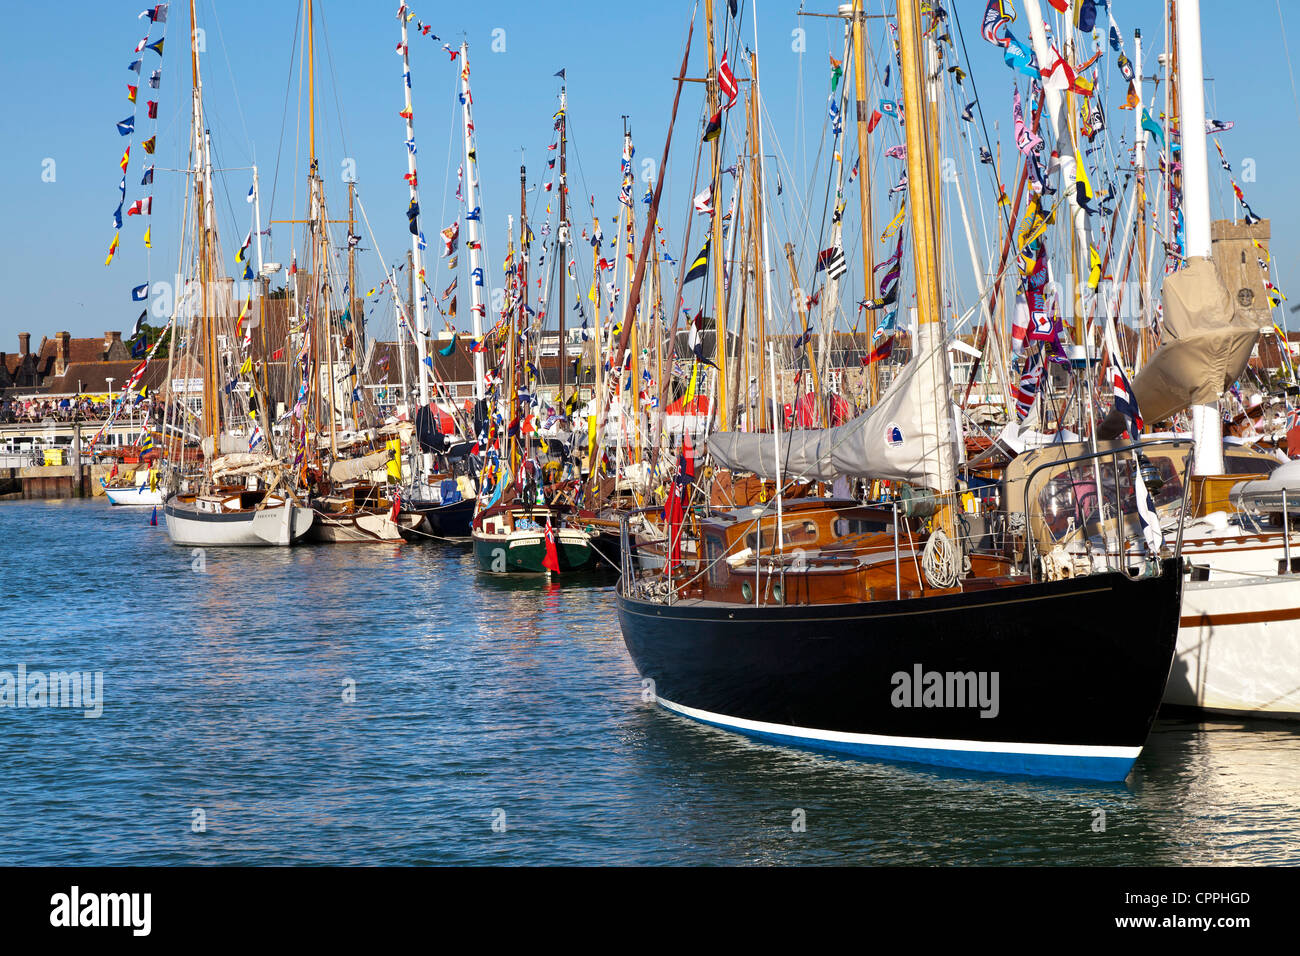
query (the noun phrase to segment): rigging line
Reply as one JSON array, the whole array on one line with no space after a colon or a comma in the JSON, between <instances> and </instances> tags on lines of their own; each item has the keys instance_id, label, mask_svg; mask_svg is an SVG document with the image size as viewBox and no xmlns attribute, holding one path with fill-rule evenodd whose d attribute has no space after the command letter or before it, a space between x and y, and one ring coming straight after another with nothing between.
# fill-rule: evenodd
<instances>
[{"instance_id":1,"label":"rigging line","mask_svg":"<svg viewBox=\"0 0 1300 956\"><path fill-rule=\"evenodd\" d=\"M440 211L438 222L445 222L446 216L447 198L450 192L449 186L450 180L450 166L453 159L453 148L457 139L456 132L459 111L453 106L449 114L450 118L447 139L447 157L444 170L444 187L442 191ZM439 256L434 266L435 274L435 285L443 285L442 260L446 257L450 262L450 257ZM459 83L459 75L453 72L451 85L452 99L456 99ZM443 318L445 323L447 319L439 303L439 311ZM439 231L443 227L438 226Z\"/></svg>"},{"instance_id":2,"label":"rigging line","mask_svg":"<svg viewBox=\"0 0 1300 956\"><path fill-rule=\"evenodd\" d=\"M1291 62L1280 0L1276 0L1280 30L1287 62L1288 70L1293 96L1293 101L1295 105L1298 125L1300 123L1300 96L1297 95L1296 84Z\"/></svg>"},{"instance_id":3,"label":"rigging line","mask_svg":"<svg viewBox=\"0 0 1300 956\"><path fill-rule=\"evenodd\" d=\"M271 195L267 210L269 222L271 209L273 208L278 184L278 176L283 149L287 115L290 95L292 91L292 65L298 50L299 31L295 30L293 36L293 43L289 60L290 66L289 76L286 81L286 90L280 130L280 136L277 144L276 159L273 172ZM272 238L269 244L272 256L274 245L274 235L272 229ZM297 19L301 20L302 6L299 0Z\"/></svg>"},{"instance_id":4,"label":"rigging line","mask_svg":"<svg viewBox=\"0 0 1300 956\"><path fill-rule=\"evenodd\" d=\"M984 138L983 147L992 152L992 142L989 136L981 100L979 96L971 59L968 52L960 18L954 9L950 17L957 25L959 39L962 47L962 55L968 68L967 75L972 85L972 91L980 118L980 128ZM1009 230L1012 226L1009 212L1005 207L1000 207L1000 214ZM996 182L996 171L993 171L994 184L995 188L1001 185Z\"/></svg>"},{"instance_id":5,"label":"rigging line","mask_svg":"<svg viewBox=\"0 0 1300 956\"><path fill-rule=\"evenodd\" d=\"M238 94L238 88L235 82L235 75L230 63L228 47L225 43L220 21L216 12L216 0L208 5L211 7L211 19L217 26L219 40L230 78L233 96L243 129L245 142L251 146L252 139L249 133Z\"/></svg>"},{"instance_id":6,"label":"rigging line","mask_svg":"<svg viewBox=\"0 0 1300 956\"><path fill-rule=\"evenodd\" d=\"M335 100L335 118L337 123L340 139L340 145L344 156L348 156L348 148L346 144L346 136L343 125L343 114L342 101L338 91L337 76L332 57L332 50L329 39L329 32L325 19L324 3L320 7L321 33L323 37L330 81Z\"/></svg>"}]
</instances>

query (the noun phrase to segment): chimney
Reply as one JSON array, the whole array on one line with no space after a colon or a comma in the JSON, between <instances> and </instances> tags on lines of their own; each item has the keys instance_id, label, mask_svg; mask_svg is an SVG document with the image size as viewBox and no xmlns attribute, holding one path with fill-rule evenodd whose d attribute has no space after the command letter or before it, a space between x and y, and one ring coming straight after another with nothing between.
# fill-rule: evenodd
<instances>
[{"instance_id":1,"label":"chimney","mask_svg":"<svg viewBox=\"0 0 1300 956\"><path fill-rule=\"evenodd\" d=\"M31 334L28 332L23 332L18 334L20 349L20 354L23 356L30 354L30 340Z\"/></svg>"},{"instance_id":2,"label":"chimney","mask_svg":"<svg viewBox=\"0 0 1300 956\"><path fill-rule=\"evenodd\" d=\"M69 351L70 333L66 331L62 331L55 336L56 350L55 376L61 376L65 374L66 370Z\"/></svg>"},{"instance_id":3,"label":"chimney","mask_svg":"<svg viewBox=\"0 0 1300 956\"><path fill-rule=\"evenodd\" d=\"M119 331L110 331L105 332L103 355L103 360L108 361L113 359L114 345L122 346L122 333Z\"/></svg>"}]
</instances>

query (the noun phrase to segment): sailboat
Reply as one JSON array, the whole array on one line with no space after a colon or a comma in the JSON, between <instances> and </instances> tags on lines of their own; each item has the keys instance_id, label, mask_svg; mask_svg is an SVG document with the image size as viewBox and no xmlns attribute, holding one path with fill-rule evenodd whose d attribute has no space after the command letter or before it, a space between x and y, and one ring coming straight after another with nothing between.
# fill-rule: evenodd
<instances>
[{"instance_id":1,"label":"sailboat","mask_svg":"<svg viewBox=\"0 0 1300 956\"><path fill-rule=\"evenodd\" d=\"M223 354L222 341L236 341L231 322L237 315L232 279L221 279L216 253L218 244L210 138L205 120L200 69L200 34L190 0L192 81L191 164L193 179L194 273L176 310L188 309L192 331L189 339L202 351L198 361L203 370L203 473L166 498L163 507L167 531L174 544L188 546L287 546L301 539L311 527L314 516L288 485L283 464L270 454L247 450L258 445L259 424L242 443L225 429L229 421L222 403L224 389L219 381L222 367L234 367L229 354Z\"/></svg>"},{"instance_id":2,"label":"sailboat","mask_svg":"<svg viewBox=\"0 0 1300 956\"><path fill-rule=\"evenodd\" d=\"M521 396L525 391L519 370L528 364L527 357L519 354L518 344L526 339L530 316L525 297L526 282L518 282L514 299L506 303L504 314L506 348L501 369L489 398L489 407L499 408L498 418L507 424L489 441L487 434L480 439L492 449L480 474L481 484L471 535L477 568L487 573L536 573L559 574L588 569L595 559L590 536L580 521L571 520L572 509L568 504L546 498L545 469L527 470L538 463L527 460L520 418L532 418L531 407L521 408ZM559 262L568 261L569 227L566 209L567 143L566 93L562 84L555 126L558 136ZM566 408L565 274L562 268L559 277L559 388L554 402L558 408ZM471 206L477 175L471 144L473 126L469 112L470 97L465 95L466 162L467 206ZM531 238L521 191L521 265L526 267ZM471 256L478 255L478 217L469 220ZM462 43L462 78L468 78L467 47ZM477 285L472 285L476 318L481 304ZM485 427L496 430L491 421Z\"/></svg>"},{"instance_id":3,"label":"sailboat","mask_svg":"<svg viewBox=\"0 0 1300 956\"><path fill-rule=\"evenodd\" d=\"M670 508L669 548L664 572L639 567L633 555L625 558L616 599L626 649L661 705L671 711L759 739L858 756L1009 773L1121 780L1131 771L1155 717L1173 656L1181 581L1176 544L1149 547L1135 572L1102 554L1053 574L1027 541L1023 555L964 542L959 531L946 333L940 318L934 162L940 151L925 120L919 0L899 0L898 31L911 197L908 206L915 267L918 320L915 355L870 411L841 426L790 433L716 433L707 440L711 464L776 482L777 495L762 506L712 511L693 526L682 518L693 498L693 470L684 466ZM793 474L826 481L839 477L903 480L930 491L871 510L851 501L783 502L783 480ZM1103 455L1133 454L1128 445L1054 463L1067 469L1091 470ZM1033 518L1035 491L1050 475L1039 470L1024 485L1021 514ZM1129 527L1114 521L1090 532L1128 538ZM854 3L854 29L861 29L861 4Z\"/></svg>"}]
</instances>

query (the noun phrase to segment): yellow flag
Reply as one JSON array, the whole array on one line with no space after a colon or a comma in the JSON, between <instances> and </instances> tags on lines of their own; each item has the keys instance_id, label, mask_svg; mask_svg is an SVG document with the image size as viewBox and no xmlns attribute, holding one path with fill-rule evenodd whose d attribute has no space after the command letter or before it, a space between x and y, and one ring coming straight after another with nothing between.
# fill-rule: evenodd
<instances>
[{"instance_id":1,"label":"yellow flag","mask_svg":"<svg viewBox=\"0 0 1300 956\"><path fill-rule=\"evenodd\" d=\"M251 373L252 369L252 359L250 355L244 361L242 365L240 366L238 374L243 375Z\"/></svg>"},{"instance_id":2,"label":"yellow flag","mask_svg":"<svg viewBox=\"0 0 1300 956\"><path fill-rule=\"evenodd\" d=\"M684 409L694 400L698 378L699 362L693 363L691 378L687 390L683 399L683 407Z\"/></svg>"},{"instance_id":3,"label":"yellow flag","mask_svg":"<svg viewBox=\"0 0 1300 956\"><path fill-rule=\"evenodd\" d=\"M151 249L151 226L148 226L144 235L144 247Z\"/></svg>"},{"instance_id":4,"label":"yellow flag","mask_svg":"<svg viewBox=\"0 0 1300 956\"><path fill-rule=\"evenodd\" d=\"M1091 201L1094 197L1094 193L1087 173L1086 166L1079 150L1076 146L1076 183L1081 183L1084 188L1084 198Z\"/></svg>"},{"instance_id":5,"label":"yellow flag","mask_svg":"<svg viewBox=\"0 0 1300 956\"><path fill-rule=\"evenodd\" d=\"M1089 248L1090 266L1090 270L1088 282L1090 289L1096 290L1101 277L1101 260L1096 248L1090 245Z\"/></svg>"},{"instance_id":6,"label":"yellow flag","mask_svg":"<svg viewBox=\"0 0 1300 956\"><path fill-rule=\"evenodd\" d=\"M1027 209L1018 238L1018 247L1021 252L1022 266L1026 272L1031 271L1035 262L1027 250L1040 237L1046 232L1047 226L1046 221L1042 214L1039 200L1036 196L1030 203Z\"/></svg>"},{"instance_id":7,"label":"yellow flag","mask_svg":"<svg viewBox=\"0 0 1300 956\"><path fill-rule=\"evenodd\" d=\"M114 257L119 243L120 232L116 232L111 242L107 256L105 260L105 266L109 265Z\"/></svg>"},{"instance_id":8,"label":"yellow flag","mask_svg":"<svg viewBox=\"0 0 1300 956\"><path fill-rule=\"evenodd\" d=\"M392 452L392 456L387 464L387 473L394 481L400 481L402 476L402 465L401 442L400 438L388 440L385 446Z\"/></svg>"},{"instance_id":9,"label":"yellow flag","mask_svg":"<svg viewBox=\"0 0 1300 956\"><path fill-rule=\"evenodd\" d=\"M894 234L903 222L906 210L906 200L900 203L899 211L892 221L888 224L881 236L881 241L884 242Z\"/></svg>"}]
</instances>

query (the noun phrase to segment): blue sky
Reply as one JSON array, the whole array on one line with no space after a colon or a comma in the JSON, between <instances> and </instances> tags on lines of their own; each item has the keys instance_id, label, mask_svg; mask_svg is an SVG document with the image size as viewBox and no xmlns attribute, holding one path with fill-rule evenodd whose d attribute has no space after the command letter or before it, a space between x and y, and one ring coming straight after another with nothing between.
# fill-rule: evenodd
<instances>
[{"instance_id":1,"label":"blue sky","mask_svg":"<svg viewBox=\"0 0 1300 956\"><path fill-rule=\"evenodd\" d=\"M188 14L185 3L171 3L159 106L152 254L145 256L140 217L127 218L115 263L105 268L123 144L113 125L131 112L125 86L137 77L126 69L147 22L136 19L140 1L67 3L57 23L25 27L26 42L11 43L3 67L6 88L16 94L2 166L9 226L1 239L7 293L0 315L0 350L17 350L16 333L90 335L130 327L140 307L129 299L131 287L175 272L182 178L162 168L182 166L189 112ZM533 186L544 173L561 67L567 69L570 120L570 186L578 229L589 219L588 194L605 227L616 212L623 114L628 114L637 148L635 166L660 156L691 4L532 3L440 4L419 0L411 9L448 43L469 42L489 276L499 276L506 215L517 211L520 147ZM387 261L396 263L408 247L402 95L396 2L322 0L318 17L317 149L334 213L347 209L341 164L353 160L363 201ZM261 166L263 219L303 215L306 121L299 109L298 65L293 52L299 4L293 0L200 0L197 14L206 31L205 99L220 166ZM1272 220L1278 284L1288 292L1299 273L1295 173L1300 131L1275 0L1202 1L1208 113L1238 125L1221 139L1236 170L1251 158L1257 181L1241 182L1255 211ZM828 53L842 54L839 21L796 15L797 4L758 0L760 66L767 117L767 151L784 156L783 194L770 213L778 244L800 211L826 119ZM433 40L412 38L412 63L424 230L431 246L430 286L448 279L436 271L436 231L452 221L459 129L455 96L458 68ZM1011 74L978 32L984 0L948 0L958 13L983 114L1009 132ZM686 84L662 213L673 256L678 257L703 106L703 86ZM248 228L248 171L226 173L219 200L226 263L234 269L234 252ZM1154 72L1163 32L1159 0L1112 0L1130 56L1132 27L1144 29L1147 76ZM151 133L140 91L139 126L127 179L127 204L141 196L142 139ZM291 242L288 227L275 226L267 258L288 262ZM1231 193L1212 161L1213 212L1230 211ZM753 45L754 2L742 3L741 41L729 49ZM701 4L690 75L705 72ZM827 162L822 158L811 215L820 221ZM1289 40L1300 43L1300 16L1283 3ZM363 292L382 276L374 256L363 262ZM801 262L806 264L818 237L797 236ZM1114 94L1108 102L1112 123L1132 123L1131 113L1116 113ZM850 191L847 224L856 231L856 195ZM1028 39L1021 0L1014 34ZM160 58L144 51L145 77ZM875 20L872 43L879 46L884 26ZM805 7L809 12L833 12L830 3ZM734 151L740 137L730 133L724 151ZM882 0L867 0L868 12L881 12ZM802 54L792 30L806 30ZM699 216L691 246L701 241Z\"/></svg>"}]
</instances>

